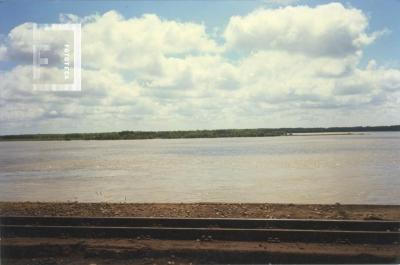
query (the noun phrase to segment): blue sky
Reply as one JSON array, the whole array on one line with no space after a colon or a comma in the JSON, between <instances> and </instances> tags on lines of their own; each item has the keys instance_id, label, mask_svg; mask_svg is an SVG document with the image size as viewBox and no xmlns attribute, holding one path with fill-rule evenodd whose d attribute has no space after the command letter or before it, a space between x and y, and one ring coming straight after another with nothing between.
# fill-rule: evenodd
<instances>
[{"instance_id":1,"label":"blue sky","mask_svg":"<svg viewBox=\"0 0 400 265\"><path fill-rule=\"evenodd\" d=\"M400 24L398 20L400 0L369 0L335 1L321 0L193 1L0 1L0 89L0 134L42 132L82 132L93 131L271 127L375 125L398 124L400 96ZM60 23L60 14L71 14L82 23L82 92L77 94L59 93L33 93L28 78L31 74L31 62L20 58L30 58L29 27L27 23Z\"/></svg>"}]
</instances>

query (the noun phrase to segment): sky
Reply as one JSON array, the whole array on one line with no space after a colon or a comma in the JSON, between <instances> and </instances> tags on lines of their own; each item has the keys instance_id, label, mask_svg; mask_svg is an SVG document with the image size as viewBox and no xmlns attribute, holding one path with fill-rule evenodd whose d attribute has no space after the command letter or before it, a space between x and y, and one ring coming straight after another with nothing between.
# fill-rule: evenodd
<instances>
[{"instance_id":1,"label":"sky","mask_svg":"<svg viewBox=\"0 0 400 265\"><path fill-rule=\"evenodd\" d=\"M239 128L312 127L382 125L400 124L400 24L397 17L400 10L400 0L374 0L328 1L324 0L192 1L12 1L2 0L0 4L0 134L95 132L134 130L173 130ZM33 46L33 24L80 24L82 32L81 49L81 91L38 91L33 88ZM42 79L47 83L58 82L60 70L64 66L66 34L49 34L39 28L40 34L52 47L45 54L51 63L41 67Z\"/></svg>"}]
</instances>

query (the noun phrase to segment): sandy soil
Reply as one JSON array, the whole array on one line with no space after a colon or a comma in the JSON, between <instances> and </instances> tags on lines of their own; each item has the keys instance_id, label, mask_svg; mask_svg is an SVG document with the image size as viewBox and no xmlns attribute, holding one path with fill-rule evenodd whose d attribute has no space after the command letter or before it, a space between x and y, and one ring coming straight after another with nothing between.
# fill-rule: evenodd
<instances>
[{"instance_id":1,"label":"sandy soil","mask_svg":"<svg viewBox=\"0 0 400 265\"><path fill-rule=\"evenodd\" d=\"M109 239L105 240L99 239L71 239L37 238L33 239L25 238L8 238L2 243L15 248L14 255L24 253L24 258L10 260L3 264L25 264L20 262L29 260L30 264L36 264L35 261L43 262L47 260L36 254L50 252L58 257L52 259L53 263L36 263L40 264L69 264L63 262L67 261L73 264L93 264L87 261L94 259L98 259L94 264L108 264L107 259L114 260L114 264L161 264L220 263L264 263L265 259L275 263L281 261L285 263L294 261L302 263L310 263L346 260L350 262L363 262L374 263L378 261L385 262L395 261L399 251L399 245L384 246L376 245L296 243L239 242L219 241L185 241L163 240ZM27 258L32 254L37 257L33 259Z\"/></svg>"},{"instance_id":2,"label":"sandy soil","mask_svg":"<svg viewBox=\"0 0 400 265\"><path fill-rule=\"evenodd\" d=\"M400 205L343 205L339 204L331 205L318 205L282 204L239 204L217 203L201 203L171 204L153 203L149 204L131 203L79 203L75 202L65 203L56 202L52 203L48 202L0 202L0 215L7 216L15 215L46 216L125 216L148 217L193 217L248 218L262 218L335 219L374 220L400 220Z\"/></svg>"},{"instance_id":3,"label":"sandy soil","mask_svg":"<svg viewBox=\"0 0 400 265\"><path fill-rule=\"evenodd\" d=\"M238 263L262 263L266 262L281 263L333 263L375 263L397 263L399 256L399 245L384 246L374 245L279 243L257 242L188 241L154 240L141 239L109 240L96 239L38 238L33 239L23 238L4 238L1 242L3 249L6 245L11 246L18 259L3 259L2 264L60 265L69 264L112 264L116 265L137 264L171 264ZM243 218L352 219L367 220L400 220L400 206L370 205L305 205L283 204L238 204L216 203L166 204L155 203L149 204L127 203L80 203L72 202L68 203L32 202L0 202L0 216L22 215L39 216L125 216L148 217L198 217ZM47 257L38 255L42 251L52 252ZM32 253L33 257L28 254Z\"/></svg>"}]
</instances>

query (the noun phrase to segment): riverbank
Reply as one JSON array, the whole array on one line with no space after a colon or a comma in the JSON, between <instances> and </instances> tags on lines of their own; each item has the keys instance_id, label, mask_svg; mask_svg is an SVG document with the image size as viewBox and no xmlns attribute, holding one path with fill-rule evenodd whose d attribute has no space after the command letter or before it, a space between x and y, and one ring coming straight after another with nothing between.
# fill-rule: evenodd
<instances>
[{"instance_id":1,"label":"riverbank","mask_svg":"<svg viewBox=\"0 0 400 265\"><path fill-rule=\"evenodd\" d=\"M379 132L400 131L400 125L393 125L391 126L372 126L340 127L318 128L268 128L246 129L228 129L206 130L191 130L169 131L129 131L113 132L91 133L44 134L3 135L0 135L0 141L41 141L86 140L132 140L155 139L207 138L255 137L261 137L284 136L291 135L297 133L317 133L321 134L328 133L339 133L340 136L344 133L361 132Z\"/></svg>"},{"instance_id":2,"label":"riverbank","mask_svg":"<svg viewBox=\"0 0 400 265\"><path fill-rule=\"evenodd\" d=\"M226 218L278 218L301 219L342 219L365 220L400 220L400 205L345 205L337 204L329 205L307 204L276 204L262 203L250 204L214 203L184 203L180 204L170 203L89 203L67 202L0 202L0 216L101 216L108 217L112 216L159 217Z\"/></svg>"}]
</instances>

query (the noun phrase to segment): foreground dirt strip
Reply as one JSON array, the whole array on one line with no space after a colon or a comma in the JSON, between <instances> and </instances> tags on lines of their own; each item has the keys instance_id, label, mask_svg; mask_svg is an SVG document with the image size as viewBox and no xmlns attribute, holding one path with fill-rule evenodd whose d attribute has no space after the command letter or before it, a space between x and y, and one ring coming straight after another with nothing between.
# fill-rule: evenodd
<instances>
[{"instance_id":1,"label":"foreground dirt strip","mask_svg":"<svg viewBox=\"0 0 400 265\"><path fill-rule=\"evenodd\" d=\"M217 241L213 239L205 238L189 241L156 240L147 238L116 239L26 238L3 238L1 242L2 264L29 264L33 265L46 264L56 264L60 265L69 264L112 264L116 265L137 264L171 264L214 263L364 263L400 263L400 252L399 245L347 244L349 243L334 244L266 242L237 242ZM339 205L251 204L200 203L184 204L168 204L68 203L39 203L27 202L23 203L7 202L0 202L0 216L67 216L130 217L161 217L248 218L323 219L380 220L400 220L400 206Z\"/></svg>"},{"instance_id":2,"label":"foreground dirt strip","mask_svg":"<svg viewBox=\"0 0 400 265\"><path fill-rule=\"evenodd\" d=\"M116 217L120 216L153 217L174 217L237 218L267 218L312 219L341 219L364 220L400 220L400 205L339 205L341 204L327 205L277 204L240 204L218 203L196 203L178 204L172 203L168 204L160 203L78 203L71 202L67 203L28 202L0 202L0 215L7 216L14 216L18 215L27 216L93 216Z\"/></svg>"},{"instance_id":3,"label":"foreground dirt strip","mask_svg":"<svg viewBox=\"0 0 400 265\"><path fill-rule=\"evenodd\" d=\"M122 239L116 240L85 239L25 238L6 238L3 243L3 255L10 258L18 256L17 260L10 259L3 264L20 264L18 260L31 258L58 257L54 264L61 264L64 257L80 261L92 258L114 259L114 264L141 264L144 260L153 261L158 259L161 264L172 264L181 262L185 264L194 263L289 263L397 263L400 246L364 245L347 245L288 243L246 242L212 241L191 241ZM120 261L129 259L132 263ZM98 262L102 264L106 262Z\"/></svg>"}]
</instances>

